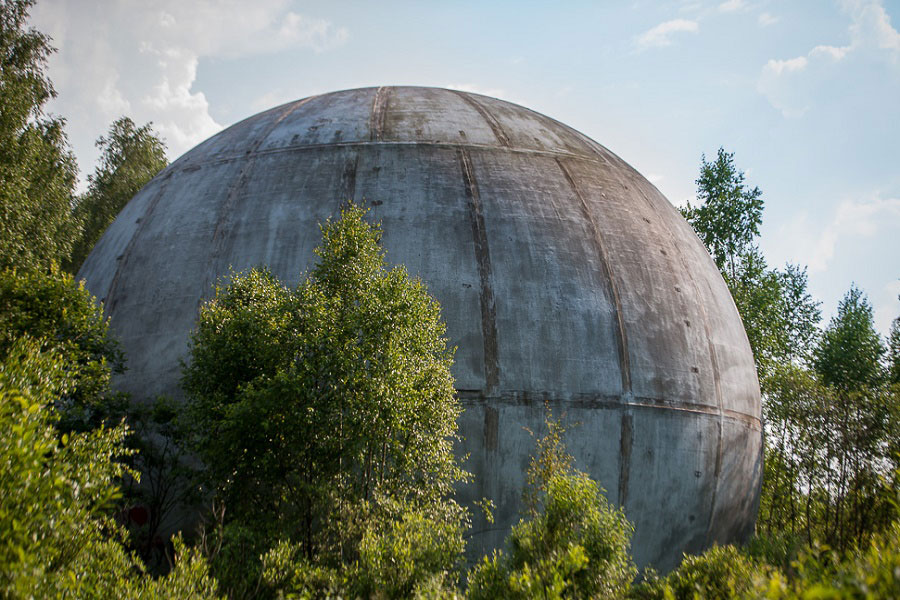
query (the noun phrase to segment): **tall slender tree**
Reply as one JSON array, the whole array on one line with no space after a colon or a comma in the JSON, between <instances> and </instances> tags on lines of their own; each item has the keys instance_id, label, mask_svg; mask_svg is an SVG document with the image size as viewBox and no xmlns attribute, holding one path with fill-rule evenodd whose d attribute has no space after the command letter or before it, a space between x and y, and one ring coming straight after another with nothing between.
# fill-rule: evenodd
<instances>
[{"instance_id":1,"label":"tall slender tree","mask_svg":"<svg viewBox=\"0 0 900 600\"><path fill-rule=\"evenodd\" d=\"M707 162L705 155L701 158L700 175L696 181L698 206L692 206L689 202L683 213L709 250L720 271L730 273L732 280L737 277L737 268L740 257L748 252L759 232L764 204L761 190L757 187L751 188L745 184L745 173L734 166L733 153L728 153L720 146L715 161Z\"/></svg>"},{"instance_id":2,"label":"tall slender tree","mask_svg":"<svg viewBox=\"0 0 900 600\"><path fill-rule=\"evenodd\" d=\"M147 182L167 165L165 144L152 129L152 122L139 127L128 117L121 117L112 123L106 136L101 136L96 143L101 152L100 162L89 179L89 187L85 194L80 197L74 211L75 218L81 226L82 231L74 246L71 258L65 265L72 272L76 272L95 244L123 207Z\"/></svg>"},{"instance_id":3,"label":"tall slender tree","mask_svg":"<svg viewBox=\"0 0 900 600\"><path fill-rule=\"evenodd\" d=\"M0 267L39 268L66 260L79 233L79 227L72 214L77 169L74 157L68 147L63 118L45 114L44 108L47 101L56 95L53 86L45 72L48 56L54 51L46 34L25 27L29 10L34 0L5 0L0 3Z\"/></svg>"},{"instance_id":4,"label":"tall slender tree","mask_svg":"<svg viewBox=\"0 0 900 600\"><path fill-rule=\"evenodd\" d=\"M896 317L892 322L888 338L888 375L891 384L900 385L900 317Z\"/></svg>"}]
</instances>

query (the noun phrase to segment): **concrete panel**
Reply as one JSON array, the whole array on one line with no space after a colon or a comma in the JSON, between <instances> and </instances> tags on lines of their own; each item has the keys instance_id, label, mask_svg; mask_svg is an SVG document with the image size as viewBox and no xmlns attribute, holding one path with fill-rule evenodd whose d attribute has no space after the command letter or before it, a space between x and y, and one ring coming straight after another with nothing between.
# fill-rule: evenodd
<instances>
[{"instance_id":1,"label":"concrete panel","mask_svg":"<svg viewBox=\"0 0 900 600\"><path fill-rule=\"evenodd\" d=\"M462 93L456 96L447 94L444 90L424 88L402 88L391 88L391 94L385 94L387 104L382 139L386 141L446 143L463 144L496 145L499 141L488 123L478 112L479 106L471 103L469 95Z\"/></svg>"},{"instance_id":2,"label":"concrete panel","mask_svg":"<svg viewBox=\"0 0 900 600\"><path fill-rule=\"evenodd\" d=\"M534 393L550 391L558 398L585 393L614 396L623 392L614 301L610 294L605 266L590 232L591 227L567 181L551 157L479 151L472 154L475 178L479 184L491 251L494 290L497 307L498 350L500 358L500 387L509 390L528 390Z\"/></svg>"},{"instance_id":3,"label":"concrete panel","mask_svg":"<svg viewBox=\"0 0 900 600\"><path fill-rule=\"evenodd\" d=\"M747 368L753 361L752 353L739 315L726 285L705 248L687 222L679 216L667 219L666 226L686 264L691 266L691 278L698 295L697 304L703 311L708 324L708 340L715 353L724 410L757 417L762 412L756 370ZM634 178L634 186L658 213L675 210L653 185L641 178Z\"/></svg>"},{"instance_id":4,"label":"concrete panel","mask_svg":"<svg viewBox=\"0 0 900 600\"><path fill-rule=\"evenodd\" d=\"M480 298L480 282L470 212L455 150L446 148L374 147L361 158L356 178L357 199L371 208L372 219L382 223L384 233L382 241L389 263L403 263L410 275L419 277L427 284L429 292L440 302L451 344L457 348L453 370L457 388L467 390L485 390L486 384Z\"/></svg>"},{"instance_id":5,"label":"concrete panel","mask_svg":"<svg viewBox=\"0 0 900 600\"><path fill-rule=\"evenodd\" d=\"M633 185L621 171L598 169L596 163L580 160L567 160L562 163L570 172L575 186L582 194L609 255L612 274L618 287L627 343L631 377L631 391L635 397L655 399L684 405L697 404L716 408L719 402L715 385L716 374L707 342L706 320L692 280L691 271L679 255L678 248L664 224L669 216L661 211L652 211L647 204L633 194Z\"/></svg>"},{"instance_id":6,"label":"concrete panel","mask_svg":"<svg viewBox=\"0 0 900 600\"><path fill-rule=\"evenodd\" d=\"M298 101L296 109L282 119L278 126L259 147L259 152L269 152L291 147L329 144L350 143L370 140L370 125L369 116L378 88L366 88L361 90L354 90L312 97L303 101Z\"/></svg>"},{"instance_id":7,"label":"concrete panel","mask_svg":"<svg viewBox=\"0 0 900 600\"><path fill-rule=\"evenodd\" d=\"M544 402L520 397L508 397L489 402L463 399L464 412L459 421L460 429L468 434L458 448L458 454L468 457L463 467L476 475L470 483L459 488L458 499L468 506L484 498L494 502L494 523L488 523L479 509L473 511L473 526L468 539L467 554L471 563L495 548L502 547L509 530L523 516L522 493L525 488L530 461L536 450L537 439L546 433ZM620 442L620 412L618 408L607 406L600 408L590 403L574 405L567 401L549 401L547 405L566 425L567 431L564 440L570 453L575 457L575 467L591 474L605 488L607 497L614 501L618 494L618 468L615 462L610 463L609 457L617 455Z\"/></svg>"},{"instance_id":8,"label":"concrete panel","mask_svg":"<svg viewBox=\"0 0 900 600\"><path fill-rule=\"evenodd\" d=\"M200 301L211 294L212 282L204 279L210 259L209 252L220 216L221 199L235 179L236 167L229 163L210 163L199 169L172 171L164 192L148 204L133 239L122 259L115 264L116 270L107 295L106 310L111 316L111 332L120 339L127 358L128 374L119 378L118 385L140 401L148 401L160 394L181 397L177 376L178 361L183 357L189 333L196 321ZM91 264L86 264L82 276L92 272ZM175 207L191 206L186 212ZM93 289L92 279L87 280L89 289ZM129 318L115 318L120 314L127 314Z\"/></svg>"},{"instance_id":9,"label":"concrete panel","mask_svg":"<svg viewBox=\"0 0 900 600\"><path fill-rule=\"evenodd\" d=\"M546 116L517 105L496 99L470 93L471 100L482 106L509 142L503 145L511 148L588 156L593 155L593 149L586 139L569 128Z\"/></svg>"},{"instance_id":10,"label":"concrete panel","mask_svg":"<svg viewBox=\"0 0 900 600\"><path fill-rule=\"evenodd\" d=\"M166 170L145 185L123 209L108 228L93 249L91 255L96 257L87 268L82 269L78 276L91 282L90 288L100 302L104 303L116 273L119 262L124 259L127 250L142 222L142 218L150 206L164 190L170 171Z\"/></svg>"},{"instance_id":11,"label":"concrete panel","mask_svg":"<svg viewBox=\"0 0 900 600\"><path fill-rule=\"evenodd\" d=\"M667 571L677 565L683 552L698 552L706 547L706 532L714 502L713 494L716 483L716 459L718 447L718 416L669 409L639 408L633 411L633 437L625 512L634 524L633 553L637 564L655 566L658 570Z\"/></svg>"},{"instance_id":12,"label":"concrete panel","mask_svg":"<svg viewBox=\"0 0 900 600\"><path fill-rule=\"evenodd\" d=\"M755 518L759 508L759 498L762 482L763 471L762 454L763 439L761 429L754 423L749 426L746 420L725 418L722 422L722 443L723 447L717 484L715 511L711 517L708 536L707 545L714 543L725 544L734 539L747 539L752 535Z\"/></svg>"}]
</instances>

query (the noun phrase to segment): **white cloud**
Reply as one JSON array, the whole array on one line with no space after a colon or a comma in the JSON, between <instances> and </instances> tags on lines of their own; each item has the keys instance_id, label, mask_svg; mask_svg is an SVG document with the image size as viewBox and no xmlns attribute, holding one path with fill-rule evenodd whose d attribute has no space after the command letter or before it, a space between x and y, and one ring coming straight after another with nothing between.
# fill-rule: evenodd
<instances>
[{"instance_id":1,"label":"white cloud","mask_svg":"<svg viewBox=\"0 0 900 600\"><path fill-rule=\"evenodd\" d=\"M827 96L819 91L820 86L836 78L830 69L837 63L843 62L852 55L871 62L887 52L890 63L896 68L900 63L900 33L891 25L890 18L879 0L850 0L843 2L843 7L850 17L849 35L850 43L844 46L816 45L805 55L783 60L771 59L763 66L756 89L787 117L796 117L804 115L812 101Z\"/></svg>"},{"instance_id":2,"label":"white cloud","mask_svg":"<svg viewBox=\"0 0 900 600\"><path fill-rule=\"evenodd\" d=\"M697 21L682 19L676 19L664 22L646 31L637 38L637 44L644 48L669 46L672 42L670 38L672 34L679 33L697 33L699 30L699 25Z\"/></svg>"},{"instance_id":3,"label":"white cloud","mask_svg":"<svg viewBox=\"0 0 900 600\"><path fill-rule=\"evenodd\" d=\"M764 68L772 72L777 75L780 75L785 72L796 71L802 70L807 66L808 62L807 58L802 56L791 59L783 60L771 59Z\"/></svg>"},{"instance_id":4,"label":"white cloud","mask_svg":"<svg viewBox=\"0 0 900 600\"><path fill-rule=\"evenodd\" d=\"M820 231L812 231L805 216L800 216L792 223L786 225L780 233L794 240L794 245L800 249L801 255L796 258L808 264L810 274L824 272L835 255L836 246L871 238L888 230L894 230L900 236L900 198L884 198L876 197L866 201L845 201L839 204L830 221Z\"/></svg>"},{"instance_id":5,"label":"white cloud","mask_svg":"<svg viewBox=\"0 0 900 600\"><path fill-rule=\"evenodd\" d=\"M759 15L758 20L759 25L765 27L771 26L778 22L780 18L771 14L767 12L764 12Z\"/></svg>"},{"instance_id":6,"label":"white cloud","mask_svg":"<svg viewBox=\"0 0 900 600\"><path fill-rule=\"evenodd\" d=\"M345 42L349 33L327 21L292 12L288 0L258 0L252 4L236 0L160 0L152 2L141 0L123 0L113 3L74 2L62 0L46 0L32 9L32 25L51 35L59 51L50 58L49 74L60 94L50 108L69 117L68 132L85 171L92 170L83 158L97 156L92 144L114 119L126 113L139 123L153 121L156 129L165 137L172 157L179 155L222 128L211 115L206 95L194 88L199 60L210 58L232 58L302 47L318 54Z\"/></svg>"},{"instance_id":7,"label":"white cloud","mask_svg":"<svg viewBox=\"0 0 900 600\"><path fill-rule=\"evenodd\" d=\"M721 12L734 12L745 9L746 6L743 0L727 0L719 5L718 8Z\"/></svg>"},{"instance_id":8,"label":"white cloud","mask_svg":"<svg viewBox=\"0 0 900 600\"><path fill-rule=\"evenodd\" d=\"M835 61L843 59L851 49L851 46L846 46L840 47L824 45L820 45L813 48L809 53L809 57L813 59L820 57L825 57Z\"/></svg>"},{"instance_id":9,"label":"white cloud","mask_svg":"<svg viewBox=\"0 0 900 600\"><path fill-rule=\"evenodd\" d=\"M900 51L900 33L891 24L890 18L880 1L872 2L845 2L845 7L853 16L854 21L851 27L851 33L855 42L862 44L873 44L877 47L884 50Z\"/></svg>"}]
</instances>

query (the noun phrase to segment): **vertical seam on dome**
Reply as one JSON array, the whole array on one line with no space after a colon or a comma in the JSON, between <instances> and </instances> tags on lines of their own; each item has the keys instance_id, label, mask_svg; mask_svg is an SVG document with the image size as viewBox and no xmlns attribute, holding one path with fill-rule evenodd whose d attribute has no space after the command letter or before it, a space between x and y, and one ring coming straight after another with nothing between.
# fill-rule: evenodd
<instances>
[{"instance_id":1,"label":"vertical seam on dome","mask_svg":"<svg viewBox=\"0 0 900 600\"><path fill-rule=\"evenodd\" d=\"M618 503L624 510L629 485L631 456L633 447L633 417L630 408L623 407L620 426L620 448L618 494Z\"/></svg>"},{"instance_id":2,"label":"vertical seam on dome","mask_svg":"<svg viewBox=\"0 0 900 600\"><path fill-rule=\"evenodd\" d=\"M382 141L383 137L386 114L390 91L390 87L382 86L377 89L374 97L369 121L370 141Z\"/></svg>"},{"instance_id":3,"label":"vertical seam on dome","mask_svg":"<svg viewBox=\"0 0 900 600\"><path fill-rule=\"evenodd\" d=\"M676 253L698 298L700 311L703 317L704 328L713 375L714 387L718 411L716 455L714 470L714 483L711 498L710 512L706 530L706 545L708 546L711 540L715 517L722 462L723 448L723 433L724 419L723 396L721 388L720 371L718 359L712 339L709 318L705 305L701 298L700 289L688 266L683 253L678 244L673 244ZM640 186L633 186L645 203L653 210L653 205ZM668 234L671 241L675 239L671 229L662 219L661 224Z\"/></svg>"},{"instance_id":4,"label":"vertical seam on dome","mask_svg":"<svg viewBox=\"0 0 900 600\"><path fill-rule=\"evenodd\" d=\"M449 90L460 97L477 111L487 123L490 128L502 147L510 147L510 141L496 117L491 113L481 104L467 93L456 90Z\"/></svg>"},{"instance_id":5,"label":"vertical seam on dome","mask_svg":"<svg viewBox=\"0 0 900 600\"><path fill-rule=\"evenodd\" d=\"M607 251L598 227L588 207L582 192L576 183L569 168L562 159L556 158L555 160L580 204L583 215L590 227L592 236L596 244L602 269L609 286L608 292L613 302L617 327L617 338L623 394L631 394L632 390L629 355L626 330L619 292L609 264L609 259Z\"/></svg>"},{"instance_id":6,"label":"vertical seam on dome","mask_svg":"<svg viewBox=\"0 0 900 600\"><path fill-rule=\"evenodd\" d=\"M246 153L246 159L238 174L229 186L224 202L220 209L211 240L212 248L207 265L207 271L204 278L199 302L201 303L209 286L214 280L218 272L218 263L224 253L225 242L229 231L237 198L245 187L255 166L257 156L256 152L279 124L288 116L296 110L318 96L311 96L287 106L265 129Z\"/></svg>"},{"instance_id":7,"label":"vertical seam on dome","mask_svg":"<svg viewBox=\"0 0 900 600\"><path fill-rule=\"evenodd\" d=\"M496 317L496 308L492 284L492 268L489 247L479 190L468 150L458 148L457 153L464 181L469 214L473 234L475 255L480 279L480 299L484 362L484 371L487 395L495 392L499 385L499 362Z\"/></svg>"},{"instance_id":8,"label":"vertical seam on dome","mask_svg":"<svg viewBox=\"0 0 900 600\"><path fill-rule=\"evenodd\" d=\"M149 202L147 207L144 212L138 219L138 226L135 231L122 254L122 258L118 263L117 267L108 289L105 297L106 313L109 316L119 300L113 296L117 290L120 274L129 262L132 250L135 244L137 239L142 233L154 211L159 201L167 188L168 183L175 170L170 168L163 178L157 191Z\"/></svg>"},{"instance_id":9,"label":"vertical seam on dome","mask_svg":"<svg viewBox=\"0 0 900 600\"><path fill-rule=\"evenodd\" d=\"M348 160L345 164L344 168L341 174L341 193L340 202L342 207L346 203L353 203L355 199L356 183L356 179L359 162L359 154L357 151L353 160Z\"/></svg>"},{"instance_id":10,"label":"vertical seam on dome","mask_svg":"<svg viewBox=\"0 0 900 600\"><path fill-rule=\"evenodd\" d=\"M620 428L619 476L618 505L624 508L628 497L628 487L630 478L631 458L633 443L633 418L627 405L632 394L632 386L628 345L622 305L617 285L610 266L608 254L598 227L581 190L578 186L569 168L561 158L555 158L556 162L579 202L583 215L590 227L591 233L596 245L604 275L608 283L608 293L612 300L617 326L617 339L624 400Z\"/></svg>"}]
</instances>

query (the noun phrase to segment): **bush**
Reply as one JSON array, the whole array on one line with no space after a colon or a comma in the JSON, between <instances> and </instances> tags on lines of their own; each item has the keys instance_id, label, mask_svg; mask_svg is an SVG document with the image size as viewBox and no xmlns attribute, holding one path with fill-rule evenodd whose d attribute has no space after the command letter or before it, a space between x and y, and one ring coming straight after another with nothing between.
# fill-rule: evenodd
<instances>
[{"instance_id":1,"label":"bush","mask_svg":"<svg viewBox=\"0 0 900 600\"><path fill-rule=\"evenodd\" d=\"M175 544L179 559L169 576L155 580L146 575L141 562L122 547L124 532L109 516L114 501L119 497L117 482L126 471L120 460L131 452L124 446L128 430L123 424L110 429L102 426L88 433L58 434L54 426L58 418L52 408L53 400L70 392L74 378L72 369L54 353L42 353L34 341L14 342L0 368L0 461L0 596L7 598L61 597L100 598L215 597L216 585L206 572L205 563L196 553L186 550L178 539Z\"/></svg>"},{"instance_id":2,"label":"bush","mask_svg":"<svg viewBox=\"0 0 900 600\"><path fill-rule=\"evenodd\" d=\"M624 596L637 572L630 554L630 542L633 529L621 509L611 506L599 485L585 474L574 469L561 441L563 430L560 424L548 421L549 433L539 441L538 455L533 459L529 471L530 490L526 495L526 503L530 505L530 517L522 520L513 528L507 541L508 555L499 551L476 566L469 575L469 596L474 599L503 598L617 598Z\"/></svg>"},{"instance_id":3,"label":"bush","mask_svg":"<svg viewBox=\"0 0 900 600\"><path fill-rule=\"evenodd\" d=\"M795 574L790 577L776 572L758 590L773 600L797 600L810 598L823 599L894 599L900 597L900 522L895 522L884 532L874 536L866 546L854 550L842 559L827 547L814 547L803 552L794 564Z\"/></svg>"},{"instance_id":4,"label":"bush","mask_svg":"<svg viewBox=\"0 0 900 600\"><path fill-rule=\"evenodd\" d=\"M465 546L463 535L469 524L463 510L453 502L439 503L427 508L395 501L386 501L386 518L371 520L360 544L358 570L354 587L359 597L405 598L415 595L416 590L445 591L458 583L458 575Z\"/></svg>"},{"instance_id":5,"label":"bush","mask_svg":"<svg viewBox=\"0 0 900 600\"><path fill-rule=\"evenodd\" d=\"M690 599L698 596L709 598L738 598L747 595L753 587L753 576L756 566L735 547L729 546L714 546L699 556L686 556L674 576L669 579L676 598Z\"/></svg>"},{"instance_id":6,"label":"bush","mask_svg":"<svg viewBox=\"0 0 900 600\"><path fill-rule=\"evenodd\" d=\"M81 282L76 283L71 275L61 272L55 265L44 271L19 271L11 269L0 270L0 361L8 356L17 340L26 335L36 341L41 352L53 351L63 361L61 365L69 373L70 381L65 394L54 399L54 407L62 413L61 429L82 429L99 424L112 411L121 414L124 409L121 400L109 392L110 374L124 372L124 357L116 341L110 337L107 320L103 318L102 309Z\"/></svg>"}]
</instances>

